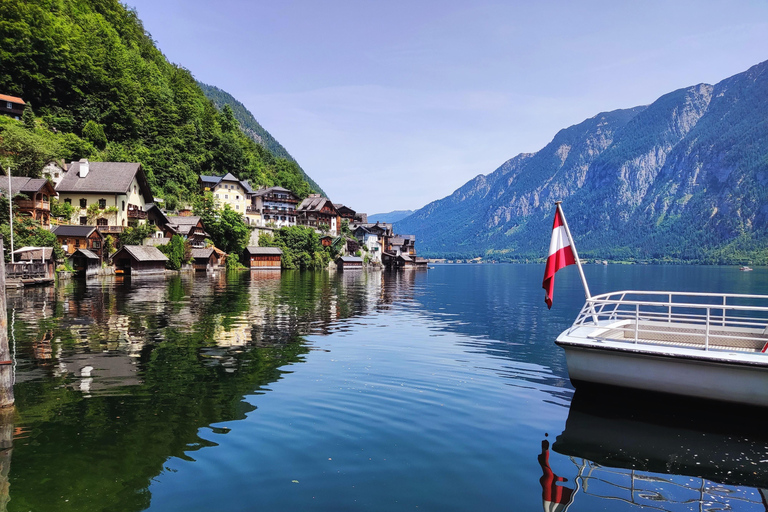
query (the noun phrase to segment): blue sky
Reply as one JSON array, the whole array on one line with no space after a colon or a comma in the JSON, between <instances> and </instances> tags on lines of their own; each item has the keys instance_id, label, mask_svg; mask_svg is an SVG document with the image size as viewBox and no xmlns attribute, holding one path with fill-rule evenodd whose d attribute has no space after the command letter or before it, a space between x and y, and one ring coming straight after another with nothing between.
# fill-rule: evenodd
<instances>
[{"instance_id":1,"label":"blue sky","mask_svg":"<svg viewBox=\"0 0 768 512\"><path fill-rule=\"evenodd\" d=\"M478 174L488 174L517 153L539 151L562 128L573 125L600 112L646 104L672 90L704 82L712 84L768 59L768 0L742 1L512 1L392 0L388 1L244 0L124 0L136 9L146 28L168 59L190 70L198 80L218 87L238 98L334 200L370 214L419 207L449 194Z\"/></svg>"}]
</instances>

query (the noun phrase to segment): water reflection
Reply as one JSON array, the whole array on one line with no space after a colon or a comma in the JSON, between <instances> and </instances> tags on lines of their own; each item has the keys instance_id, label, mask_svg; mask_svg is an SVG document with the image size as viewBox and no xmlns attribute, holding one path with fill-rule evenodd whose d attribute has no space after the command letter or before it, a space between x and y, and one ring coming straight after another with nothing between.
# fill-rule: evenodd
<instances>
[{"instance_id":1,"label":"water reflection","mask_svg":"<svg viewBox=\"0 0 768 512\"><path fill-rule=\"evenodd\" d=\"M573 464L577 489L574 502L598 508L617 500L629 505L664 510L726 510L735 509L768 510L765 499L768 482L768 435L758 418L763 411L709 403L665 399L629 392L611 394L578 390L573 399L564 431L557 439L553 447L556 452L569 457Z\"/></svg>"},{"instance_id":2,"label":"water reflection","mask_svg":"<svg viewBox=\"0 0 768 512\"><path fill-rule=\"evenodd\" d=\"M243 397L266 392L269 384L281 379L288 365L299 363L311 349L302 336L344 329L344 321L408 295L398 286L383 293L380 273L330 274L253 272L227 275L170 277L166 279L116 279L73 281L60 286L10 292L8 301L11 336L16 342L16 380L17 430L24 433L14 444L16 465L10 473L11 507L20 510L142 510L150 504L148 488L151 479L162 472L167 458L190 459L196 450L216 443L200 436L199 430L213 424L242 418L256 408ZM8 474L11 446L0 445L0 487ZM228 429L213 429L214 434L225 435ZM0 434L8 430L0 424Z\"/></svg>"}]
</instances>

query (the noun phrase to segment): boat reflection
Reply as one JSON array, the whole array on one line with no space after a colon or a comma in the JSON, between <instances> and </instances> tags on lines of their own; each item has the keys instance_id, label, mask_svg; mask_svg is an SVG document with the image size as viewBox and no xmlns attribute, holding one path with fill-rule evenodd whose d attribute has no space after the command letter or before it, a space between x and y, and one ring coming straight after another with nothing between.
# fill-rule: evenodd
<instances>
[{"instance_id":1,"label":"boat reflection","mask_svg":"<svg viewBox=\"0 0 768 512\"><path fill-rule=\"evenodd\" d=\"M614 395L578 390L574 396L564 432L555 440L553 451L569 457L576 467L576 499L618 500L637 506L661 510L724 510L737 509L768 510L766 498L768 485L768 434L764 427L759 410L701 402L657 400L650 402L637 395L623 393Z\"/></svg>"}]
</instances>

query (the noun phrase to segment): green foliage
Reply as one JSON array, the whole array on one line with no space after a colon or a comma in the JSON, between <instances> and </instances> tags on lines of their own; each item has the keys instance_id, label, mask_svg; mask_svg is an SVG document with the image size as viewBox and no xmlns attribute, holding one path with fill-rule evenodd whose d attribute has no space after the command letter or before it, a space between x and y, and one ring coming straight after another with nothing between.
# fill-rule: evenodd
<instances>
[{"instance_id":1,"label":"green foliage","mask_svg":"<svg viewBox=\"0 0 768 512\"><path fill-rule=\"evenodd\" d=\"M111 256L115 251L115 240L112 236L108 234L104 240L104 252L107 257Z\"/></svg>"},{"instance_id":2,"label":"green foliage","mask_svg":"<svg viewBox=\"0 0 768 512\"><path fill-rule=\"evenodd\" d=\"M120 235L120 241L122 245L141 245L145 239L151 237L156 230L155 226L147 224L142 224L135 227L126 227Z\"/></svg>"},{"instance_id":3,"label":"green foliage","mask_svg":"<svg viewBox=\"0 0 768 512\"><path fill-rule=\"evenodd\" d=\"M54 197L50 199L51 215L56 218L64 219L68 222L72 217L75 213L75 207L73 207L71 203L63 202Z\"/></svg>"},{"instance_id":4,"label":"green foliage","mask_svg":"<svg viewBox=\"0 0 768 512\"><path fill-rule=\"evenodd\" d=\"M30 103L27 102L23 111L22 117L22 121L26 129L32 131L35 127L35 116Z\"/></svg>"},{"instance_id":5,"label":"green foliage","mask_svg":"<svg viewBox=\"0 0 768 512\"><path fill-rule=\"evenodd\" d=\"M173 270L180 270L183 264L190 260L191 254L191 249L188 242L178 235L173 235L167 244L158 246L159 250L168 257L168 261L166 263L166 268Z\"/></svg>"},{"instance_id":6,"label":"green foliage","mask_svg":"<svg viewBox=\"0 0 768 512\"><path fill-rule=\"evenodd\" d=\"M103 150L107 144L107 139L102 125L92 120L88 120L85 125L82 131L84 138L90 142L97 148Z\"/></svg>"},{"instance_id":7,"label":"green foliage","mask_svg":"<svg viewBox=\"0 0 768 512\"><path fill-rule=\"evenodd\" d=\"M247 268L233 255L231 255L226 258L225 262L226 270L228 271L243 270Z\"/></svg>"},{"instance_id":8,"label":"green foliage","mask_svg":"<svg viewBox=\"0 0 768 512\"><path fill-rule=\"evenodd\" d=\"M198 175L233 173L240 179L248 179L253 186L278 185L290 188L303 197L311 189L296 162L274 157L270 151L242 132L232 110L221 113L204 94L188 70L169 63L156 47L135 12L114 0L87 2L80 0L4 0L0 5L0 91L21 96L35 106L38 115L50 132L40 140L14 140L14 148L20 147L24 162L13 162L14 167L25 167L15 175L36 175L41 167L40 162L51 158L78 159L84 157L97 161L136 161L142 163L154 193L170 204L189 201L197 192ZM0 146L0 155L6 160L17 151ZM31 147L46 158L30 158ZM19 135L12 131L10 139L19 139Z\"/></svg>"},{"instance_id":9,"label":"green foliage","mask_svg":"<svg viewBox=\"0 0 768 512\"><path fill-rule=\"evenodd\" d=\"M9 166L13 176L24 176L38 178L45 164L56 157L61 153L61 149L57 141L38 130L28 130L19 122L0 115L0 164L5 172Z\"/></svg>"},{"instance_id":10,"label":"green foliage","mask_svg":"<svg viewBox=\"0 0 768 512\"><path fill-rule=\"evenodd\" d=\"M52 247L55 259L63 259L65 255L55 235L49 230L41 226L40 222L28 216L14 214L13 226L14 238L14 248L18 249L25 246L42 247ZM5 240L5 262L10 261L10 225L8 221L8 201L6 196L0 196L0 234L2 234Z\"/></svg>"},{"instance_id":11,"label":"green foliage","mask_svg":"<svg viewBox=\"0 0 768 512\"><path fill-rule=\"evenodd\" d=\"M241 214L235 211L226 203L222 209L218 208L216 200L210 192L195 197L193 201L193 214L200 217L206 230L210 234L213 245L227 253L239 255L247 245L250 234L250 230L245 223Z\"/></svg>"},{"instance_id":12,"label":"green foliage","mask_svg":"<svg viewBox=\"0 0 768 512\"><path fill-rule=\"evenodd\" d=\"M328 251L323 247L317 234L312 228L301 226L288 226L275 231L273 235L261 234L259 238L259 246L268 247L280 247L283 253L282 260L282 266L287 269L318 270L326 268L330 259Z\"/></svg>"}]
</instances>

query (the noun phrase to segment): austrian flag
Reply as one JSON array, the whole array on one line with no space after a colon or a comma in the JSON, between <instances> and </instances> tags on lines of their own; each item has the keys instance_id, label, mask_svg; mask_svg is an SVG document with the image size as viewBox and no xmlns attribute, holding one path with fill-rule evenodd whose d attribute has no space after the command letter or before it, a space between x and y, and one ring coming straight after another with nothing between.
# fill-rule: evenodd
<instances>
[{"instance_id":1,"label":"austrian flag","mask_svg":"<svg viewBox=\"0 0 768 512\"><path fill-rule=\"evenodd\" d=\"M575 264L576 260L569 239L560 209L558 208L556 212L543 282L543 288L546 292L545 302L551 309L554 284L554 277L556 272L562 268L569 265Z\"/></svg>"}]
</instances>

